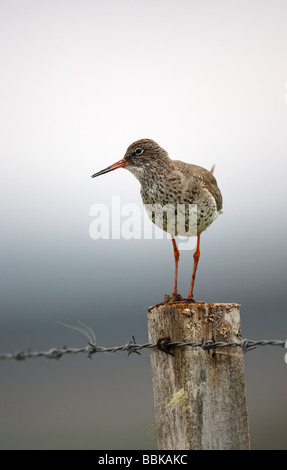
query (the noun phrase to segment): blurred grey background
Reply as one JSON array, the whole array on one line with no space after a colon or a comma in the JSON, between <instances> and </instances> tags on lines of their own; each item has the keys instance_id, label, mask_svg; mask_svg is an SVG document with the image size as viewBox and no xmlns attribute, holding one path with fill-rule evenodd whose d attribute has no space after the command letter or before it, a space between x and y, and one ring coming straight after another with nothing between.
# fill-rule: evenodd
<instances>
[{"instance_id":1,"label":"blurred grey background","mask_svg":"<svg viewBox=\"0 0 287 470\"><path fill-rule=\"evenodd\" d=\"M32 0L0 0L1 70L0 78L1 232L1 274L0 353L31 349L39 352L57 346L82 347L87 341L79 332L60 326L57 321L76 326L80 320L95 329L99 346L113 346L127 343L134 334L138 343L147 341L147 307L162 300L173 284L173 252L170 240L94 240L89 236L90 208L95 204L111 205L112 197L118 195L123 204L134 203L141 207L138 181L124 169L92 181L91 174L122 158L129 143L141 138L152 138L168 151L171 157L210 168L215 163L215 174L224 197L224 214L202 235L201 256L195 288L195 298L209 302L240 302L243 338L252 339L286 339L286 270L287 70L287 5L285 0L193 0L108 0L51 0L47 2ZM59 361L37 359L24 362L1 361L0 414L0 448L8 449L156 449L149 352L145 349L141 356L124 353L95 355L91 361L83 356L65 356ZM268 347L248 352L245 357L246 383L252 448L257 449L287 449L286 401L287 366L284 360L285 349ZM193 260L193 251L182 251L180 260L179 290L184 296L188 292Z\"/></svg>"}]
</instances>

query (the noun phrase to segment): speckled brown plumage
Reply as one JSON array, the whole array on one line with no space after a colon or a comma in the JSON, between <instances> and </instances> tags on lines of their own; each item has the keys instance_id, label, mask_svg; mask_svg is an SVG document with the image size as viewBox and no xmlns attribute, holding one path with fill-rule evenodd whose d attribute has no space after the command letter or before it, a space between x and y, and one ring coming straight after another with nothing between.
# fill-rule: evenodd
<instances>
[{"instance_id":1,"label":"speckled brown plumage","mask_svg":"<svg viewBox=\"0 0 287 470\"><path fill-rule=\"evenodd\" d=\"M211 172L204 168L199 166L170 159L166 151L160 147L157 143L149 139L142 139L135 142L128 147L124 159L128 162L127 169L135 175L141 184L141 196L144 204L158 204L165 206L169 204L173 205L184 204L197 204L197 234L201 233L215 220L222 209L222 197L215 178ZM182 225L182 230L178 229L175 233L169 232L173 235L186 235L185 227ZM143 153L139 155L135 154L136 149L143 149ZM166 224L160 227L166 231ZM147 209L148 215L152 218L148 208Z\"/></svg>"}]
</instances>

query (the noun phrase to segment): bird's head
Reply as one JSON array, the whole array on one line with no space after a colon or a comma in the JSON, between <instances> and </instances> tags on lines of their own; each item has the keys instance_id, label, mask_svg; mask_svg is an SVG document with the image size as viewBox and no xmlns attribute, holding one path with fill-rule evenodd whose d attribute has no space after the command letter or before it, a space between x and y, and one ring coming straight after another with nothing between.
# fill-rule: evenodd
<instances>
[{"instance_id":1,"label":"bird's head","mask_svg":"<svg viewBox=\"0 0 287 470\"><path fill-rule=\"evenodd\" d=\"M159 164L161 160L165 160L168 159L168 155L166 151L159 146L156 142L150 139L141 139L131 144L127 149L123 159L96 173L91 177L96 177L109 172L115 170L119 168L125 168L132 172L140 181L142 175Z\"/></svg>"}]
</instances>

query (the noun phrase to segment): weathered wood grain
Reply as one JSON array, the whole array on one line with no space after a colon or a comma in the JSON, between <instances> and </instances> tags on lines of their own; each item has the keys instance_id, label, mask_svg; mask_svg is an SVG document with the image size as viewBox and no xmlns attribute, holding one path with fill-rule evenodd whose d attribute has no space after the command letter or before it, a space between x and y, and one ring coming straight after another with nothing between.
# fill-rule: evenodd
<instances>
[{"instance_id":1,"label":"weathered wood grain","mask_svg":"<svg viewBox=\"0 0 287 470\"><path fill-rule=\"evenodd\" d=\"M226 347L207 351L200 348L182 347L170 349L174 357L155 348L150 351L152 369L158 446L160 450L185 450L208 449L213 450L250 449L244 373L243 353L241 348ZM198 342L210 340L217 342L241 342L240 312L238 303L224 304L182 303L163 305L148 309L149 342L156 342L159 337L169 336L171 341Z\"/></svg>"}]
</instances>

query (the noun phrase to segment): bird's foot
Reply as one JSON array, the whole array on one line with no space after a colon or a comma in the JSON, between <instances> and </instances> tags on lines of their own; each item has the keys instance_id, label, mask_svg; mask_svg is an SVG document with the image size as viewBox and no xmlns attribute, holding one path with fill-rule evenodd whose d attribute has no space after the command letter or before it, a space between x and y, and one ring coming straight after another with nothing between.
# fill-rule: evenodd
<instances>
[{"instance_id":1,"label":"bird's foot","mask_svg":"<svg viewBox=\"0 0 287 470\"><path fill-rule=\"evenodd\" d=\"M171 297L169 294L165 294L164 299L164 303L166 304L178 302L182 300L182 296L176 292L177 293L173 293Z\"/></svg>"},{"instance_id":2,"label":"bird's foot","mask_svg":"<svg viewBox=\"0 0 287 470\"><path fill-rule=\"evenodd\" d=\"M168 294L165 295L164 300L164 304L183 303L205 303L202 301L198 301L194 300L193 296L185 298L184 298L179 294L176 293L171 296Z\"/></svg>"},{"instance_id":3,"label":"bird's foot","mask_svg":"<svg viewBox=\"0 0 287 470\"><path fill-rule=\"evenodd\" d=\"M171 294L165 294L163 302L161 302L150 307L149 306L149 310L163 305L170 305L180 303L198 303L202 304L206 303L202 301L197 301L192 297L184 298L179 294L176 293L176 294L169 295Z\"/></svg>"},{"instance_id":4,"label":"bird's foot","mask_svg":"<svg viewBox=\"0 0 287 470\"><path fill-rule=\"evenodd\" d=\"M175 295L174 292L171 296L170 294L165 294L164 296L164 300L161 302L150 307L148 308L151 309L159 306L171 304L182 301L182 299L181 295L177 293Z\"/></svg>"},{"instance_id":5,"label":"bird's foot","mask_svg":"<svg viewBox=\"0 0 287 470\"><path fill-rule=\"evenodd\" d=\"M190 296L184 299L184 301L188 303L195 303L196 302L193 297L194 296Z\"/></svg>"}]
</instances>

